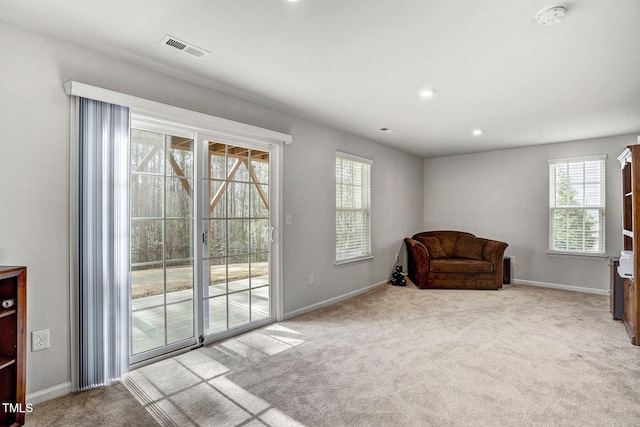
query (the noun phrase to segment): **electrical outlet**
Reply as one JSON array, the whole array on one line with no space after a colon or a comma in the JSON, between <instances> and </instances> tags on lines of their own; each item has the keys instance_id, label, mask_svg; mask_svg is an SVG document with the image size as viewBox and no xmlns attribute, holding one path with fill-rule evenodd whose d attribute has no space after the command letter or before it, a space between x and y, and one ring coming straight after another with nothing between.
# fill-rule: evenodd
<instances>
[{"instance_id":1,"label":"electrical outlet","mask_svg":"<svg viewBox=\"0 0 640 427\"><path fill-rule=\"evenodd\" d=\"M38 351L46 349L50 347L50 329L42 329L44 330L32 331L32 344L31 348L32 352Z\"/></svg>"},{"instance_id":2,"label":"electrical outlet","mask_svg":"<svg viewBox=\"0 0 640 427\"><path fill-rule=\"evenodd\" d=\"M515 258L515 256L510 256L510 260L511 264L515 264L516 263Z\"/></svg>"},{"instance_id":3,"label":"electrical outlet","mask_svg":"<svg viewBox=\"0 0 640 427\"><path fill-rule=\"evenodd\" d=\"M309 275L308 282L309 285L314 285L315 283L315 275L314 273L310 273Z\"/></svg>"}]
</instances>

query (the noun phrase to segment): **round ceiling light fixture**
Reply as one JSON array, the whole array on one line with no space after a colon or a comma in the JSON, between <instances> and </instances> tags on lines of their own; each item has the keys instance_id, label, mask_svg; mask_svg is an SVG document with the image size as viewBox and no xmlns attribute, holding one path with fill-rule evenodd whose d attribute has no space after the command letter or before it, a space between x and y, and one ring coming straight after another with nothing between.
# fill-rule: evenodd
<instances>
[{"instance_id":1,"label":"round ceiling light fixture","mask_svg":"<svg viewBox=\"0 0 640 427\"><path fill-rule=\"evenodd\" d=\"M435 89L434 89L428 88L430 89L424 89L419 92L419 95L424 98L426 98L434 96L436 92Z\"/></svg>"},{"instance_id":2,"label":"round ceiling light fixture","mask_svg":"<svg viewBox=\"0 0 640 427\"><path fill-rule=\"evenodd\" d=\"M538 12L535 19L538 25L545 26L551 25L560 22L564 17L566 13L567 9L567 4L557 4L559 5L550 6L545 8Z\"/></svg>"},{"instance_id":3,"label":"round ceiling light fixture","mask_svg":"<svg viewBox=\"0 0 640 427\"><path fill-rule=\"evenodd\" d=\"M472 135L477 136L479 136L483 134L483 130L479 129L476 129L472 131Z\"/></svg>"}]
</instances>

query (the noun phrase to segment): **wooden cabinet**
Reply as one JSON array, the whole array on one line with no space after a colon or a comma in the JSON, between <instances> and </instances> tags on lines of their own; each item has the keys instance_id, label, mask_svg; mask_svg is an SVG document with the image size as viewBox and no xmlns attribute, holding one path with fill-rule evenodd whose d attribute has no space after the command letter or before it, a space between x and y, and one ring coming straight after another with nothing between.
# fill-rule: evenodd
<instances>
[{"instance_id":1,"label":"wooden cabinet","mask_svg":"<svg viewBox=\"0 0 640 427\"><path fill-rule=\"evenodd\" d=\"M640 215L640 145L633 145L627 147L618 158L622 166L623 219L622 217L623 250L633 252L633 277L625 277L623 286L624 298L624 306L622 320L632 343L640 346L640 293L635 282L640 279L640 272L638 258L640 254Z\"/></svg>"},{"instance_id":2,"label":"wooden cabinet","mask_svg":"<svg viewBox=\"0 0 640 427\"><path fill-rule=\"evenodd\" d=\"M24 424L25 401L26 347L26 267L6 267L0 266L0 403L0 426L19 426Z\"/></svg>"}]
</instances>

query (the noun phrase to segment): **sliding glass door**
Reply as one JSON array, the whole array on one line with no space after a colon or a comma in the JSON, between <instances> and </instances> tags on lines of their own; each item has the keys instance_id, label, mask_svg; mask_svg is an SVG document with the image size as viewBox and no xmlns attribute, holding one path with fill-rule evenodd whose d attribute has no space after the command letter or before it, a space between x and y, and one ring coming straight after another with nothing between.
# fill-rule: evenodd
<instances>
[{"instance_id":1,"label":"sliding glass door","mask_svg":"<svg viewBox=\"0 0 640 427\"><path fill-rule=\"evenodd\" d=\"M269 209L269 151L207 141L204 186L207 197L203 207L203 222L205 253L203 264L204 284L204 325L205 335L227 331L232 328L270 317L271 309L270 262L271 231Z\"/></svg>"},{"instance_id":2,"label":"sliding glass door","mask_svg":"<svg viewBox=\"0 0 640 427\"><path fill-rule=\"evenodd\" d=\"M226 141L222 138L206 137L188 128L165 126L143 120L133 120L131 134L130 196L131 204L130 242L131 252L131 363L135 364L177 350L245 330L273 320L274 304L272 280L273 269L274 223L270 207L275 196L272 190L271 145L240 141Z\"/></svg>"}]
</instances>

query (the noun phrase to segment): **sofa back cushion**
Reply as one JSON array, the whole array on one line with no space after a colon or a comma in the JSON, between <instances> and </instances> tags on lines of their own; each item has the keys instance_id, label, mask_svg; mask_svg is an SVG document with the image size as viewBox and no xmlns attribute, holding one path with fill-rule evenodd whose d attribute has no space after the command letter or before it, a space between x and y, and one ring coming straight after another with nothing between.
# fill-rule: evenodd
<instances>
[{"instance_id":1,"label":"sofa back cushion","mask_svg":"<svg viewBox=\"0 0 640 427\"><path fill-rule=\"evenodd\" d=\"M460 233L457 238L453 252L453 257L458 258L476 260L483 260L483 249L487 239L477 238L472 235L465 233Z\"/></svg>"},{"instance_id":2,"label":"sofa back cushion","mask_svg":"<svg viewBox=\"0 0 640 427\"><path fill-rule=\"evenodd\" d=\"M413 239L420 241L420 238L429 237L433 237L437 238L442 248L446 254L448 258L452 257L453 252L455 245L457 237L460 232L456 231L430 231L426 232L422 232L414 235Z\"/></svg>"},{"instance_id":3,"label":"sofa back cushion","mask_svg":"<svg viewBox=\"0 0 640 427\"><path fill-rule=\"evenodd\" d=\"M438 238L436 237L419 236L418 239L421 243L425 245L428 251L430 258L435 259L443 259L448 257L447 254L442 247Z\"/></svg>"}]
</instances>

